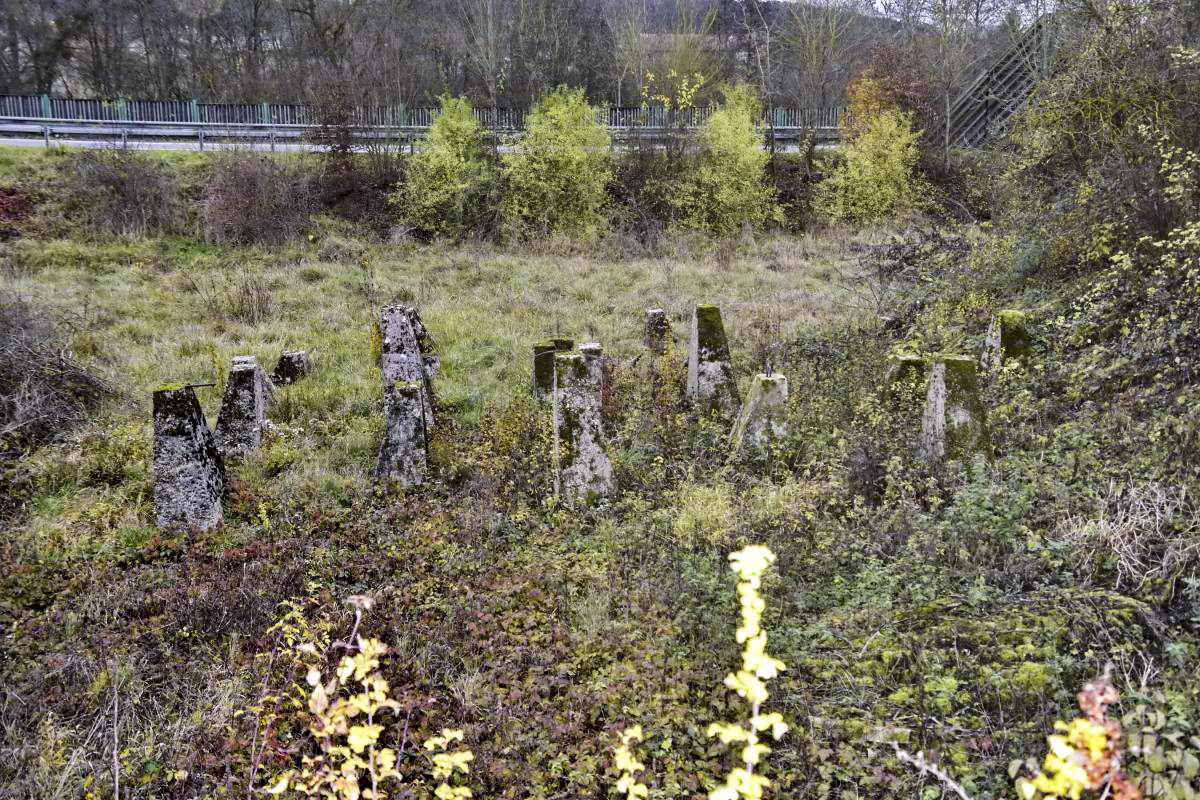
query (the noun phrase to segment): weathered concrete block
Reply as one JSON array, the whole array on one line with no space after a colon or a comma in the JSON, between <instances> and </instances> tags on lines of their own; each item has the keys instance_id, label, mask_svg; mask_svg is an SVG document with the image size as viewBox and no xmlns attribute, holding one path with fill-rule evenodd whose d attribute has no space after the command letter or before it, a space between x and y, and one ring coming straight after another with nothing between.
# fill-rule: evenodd
<instances>
[{"instance_id":1,"label":"weathered concrete block","mask_svg":"<svg viewBox=\"0 0 1200 800\"><path fill-rule=\"evenodd\" d=\"M421 319L416 309L408 308L409 320L425 369L427 381L431 382L440 370L440 359L437 354L434 340Z\"/></svg>"},{"instance_id":2,"label":"weathered concrete block","mask_svg":"<svg viewBox=\"0 0 1200 800\"><path fill-rule=\"evenodd\" d=\"M589 379L593 388L595 400L598 408L602 405L604 384L603 350L601 344L594 342L581 344L579 349L588 371Z\"/></svg>"},{"instance_id":3,"label":"weathered concrete block","mask_svg":"<svg viewBox=\"0 0 1200 800\"><path fill-rule=\"evenodd\" d=\"M189 386L167 385L160 388L153 393L155 525L160 528L185 527L206 530L216 527L223 520L222 499L226 482L224 465L193 389Z\"/></svg>"},{"instance_id":4,"label":"weathered concrete block","mask_svg":"<svg viewBox=\"0 0 1200 800\"><path fill-rule=\"evenodd\" d=\"M236 367L236 366L249 364L258 367L268 405L273 401L275 392L275 386L271 378L260 365L256 356L251 355L233 356L231 362L231 366Z\"/></svg>"},{"instance_id":5,"label":"weathered concrete block","mask_svg":"<svg viewBox=\"0 0 1200 800\"><path fill-rule=\"evenodd\" d=\"M311 360L306 350L295 350L282 353L271 376L272 382L277 386L288 385L311 373L312 369Z\"/></svg>"},{"instance_id":6,"label":"weathered concrete block","mask_svg":"<svg viewBox=\"0 0 1200 800\"><path fill-rule=\"evenodd\" d=\"M687 395L700 410L707 413L716 413L723 417L732 417L737 411L740 401L732 366L729 348L719 308L714 305L697 305L692 316L688 361Z\"/></svg>"},{"instance_id":7,"label":"weathered concrete block","mask_svg":"<svg viewBox=\"0 0 1200 800\"><path fill-rule=\"evenodd\" d=\"M742 406L731 437L732 449L737 458L759 458L768 454L770 445L787 435L786 406L789 394L788 379L781 374L766 375L761 373L755 376L745 401Z\"/></svg>"},{"instance_id":8,"label":"weathered concrete block","mask_svg":"<svg viewBox=\"0 0 1200 800\"><path fill-rule=\"evenodd\" d=\"M939 463L948 458L961 458L975 452L990 454L990 436L986 423L985 410L979 395L976 359L965 356L937 355L930 358L929 374L921 432L917 442L917 455L930 463Z\"/></svg>"},{"instance_id":9,"label":"weathered concrete block","mask_svg":"<svg viewBox=\"0 0 1200 800\"><path fill-rule=\"evenodd\" d=\"M541 341L533 345L533 371L532 390L534 398L540 401L548 400L551 396L553 390L555 355L560 352L570 352L574 346L574 340L567 338L558 337Z\"/></svg>"},{"instance_id":10,"label":"weathered concrete block","mask_svg":"<svg viewBox=\"0 0 1200 800\"><path fill-rule=\"evenodd\" d=\"M1003 310L993 316L987 329L979 362L984 372L989 372L999 367L1005 362L1015 360L1027 363L1032 355L1032 340L1029 332L1026 313L1018 310Z\"/></svg>"},{"instance_id":11,"label":"weathered concrete block","mask_svg":"<svg viewBox=\"0 0 1200 800\"><path fill-rule=\"evenodd\" d=\"M243 455L258 448L261 442L262 433L269 427L266 412L273 390L271 383L254 356L241 356L233 358L214 432L214 437L219 450L225 456Z\"/></svg>"},{"instance_id":12,"label":"weathered concrete block","mask_svg":"<svg viewBox=\"0 0 1200 800\"><path fill-rule=\"evenodd\" d=\"M648 350L655 356L663 356L674 341L670 318L663 309L647 309L645 313L643 341Z\"/></svg>"},{"instance_id":13,"label":"weathered concrete block","mask_svg":"<svg viewBox=\"0 0 1200 800\"><path fill-rule=\"evenodd\" d=\"M382 374L385 387L393 383L414 383L420 385L426 428L434 428L434 400L432 379L440 365L432 348L432 340L415 310L407 306L390 305L382 307L381 316L382 346Z\"/></svg>"},{"instance_id":14,"label":"weathered concrete block","mask_svg":"<svg viewBox=\"0 0 1200 800\"><path fill-rule=\"evenodd\" d=\"M423 386L417 382L402 382L385 385L385 431L374 476L379 480L391 482L407 487L419 485L423 482L427 463L428 445L428 432L423 411Z\"/></svg>"},{"instance_id":15,"label":"weathered concrete block","mask_svg":"<svg viewBox=\"0 0 1200 800\"><path fill-rule=\"evenodd\" d=\"M559 353L555 357L553 399L553 454L555 469L555 493L573 507L609 493L613 488L611 463L605 451L600 407L592 374L583 354Z\"/></svg>"}]
</instances>

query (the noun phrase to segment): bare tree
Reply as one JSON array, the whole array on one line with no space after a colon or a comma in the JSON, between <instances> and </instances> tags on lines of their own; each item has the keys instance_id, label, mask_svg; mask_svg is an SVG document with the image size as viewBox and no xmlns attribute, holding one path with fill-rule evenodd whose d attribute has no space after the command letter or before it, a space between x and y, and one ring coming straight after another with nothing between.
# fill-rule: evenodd
<instances>
[{"instance_id":1,"label":"bare tree","mask_svg":"<svg viewBox=\"0 0 1200 800\"><path fill-rule=\"evenodd\" d=\"M493 110L493 124L500 93L509 70L508 47L512 24L512 10L509 0L455 0L467 45L466 57L477 71L486 89L489 103Z\"/></svg>"},{"instance_id":2,"label":"bare tree","mask_svg":"<svg viewBox=\"0 0 1200 800\"><path fill-rule=\"evenodd\" d=\"M613 59L616 76L616 105L621 106L629 101L623 92L625 80L632 75L635 82L634 96L639 103L650 54L650 41L647 36L648 0L606 0L603 7L604 19L613 43Z\"/></svg>"},{"instance_id":3,"label":"bare tree","mask_svg":"<svg viewBox=\"0 0 1200 800\"><path fill-rule=\"evenodd\" d=\"M835 104L849 80L860 64L867 44L877 33L866 21L864 14L868 9L861 0L812 0L812 2L790 4L787 25L780 37L782 49L791 69L793 96L803 105L822 107Z\"/></svg>"}]
</instances>

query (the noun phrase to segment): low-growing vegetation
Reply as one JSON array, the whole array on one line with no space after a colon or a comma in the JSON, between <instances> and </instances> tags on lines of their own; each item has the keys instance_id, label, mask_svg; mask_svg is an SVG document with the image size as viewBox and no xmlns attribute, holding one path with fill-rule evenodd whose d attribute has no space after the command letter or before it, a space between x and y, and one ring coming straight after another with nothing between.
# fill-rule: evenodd
<instances>
[{"instance_id":1,"label":"low-growing vegetation","mask_svg":"<svg viewBox=\"0 0 1200 800\"><path fill-rule=\"evenodd\" d=\"M74 181L69 153L0 154L5 196L32 198L1 246L0 384L5 405L5 523L0 575L0 798L186 798L250 796L565 798L1135 798L1176 799L1200 794L1200 550L1198 538L1200 283L1200 59L1177 9L1112 10L1085 28L991 154L945 153L921 133L925 88L897 85L915 66L866 76L850 141L837 156L800 156L788 199L778 161L757 148L752 93L734 87L698 139L613 152L582 93L559 89L541 102L526 140L491 144L462 100L446 99L432 138L395 173L384 227L340 216L306 178L330 166L314 155L161 158L179 197L179 218L163 228L111 226L52 188ZM264 365L294 347L310 351L314 372L276 390L261 448L228 462L223 524L209 531L154 528L149 393L162 383L193 383L211 421L233 356L253 353ZM553 336L604 344L599 413L616 490L573 509L555 496L553 412L531 396L532 345ZM380 306L417 306L440 356L428 482L405 491L370 479L383 429ZM747 458L731 451L731 421L695 409L686 396L689 315L699 302L719 305L742 397L761 371L789 379L776 438ZM650 350L641 327L648 306L668 312L672 335ZM948 419L973 433L931 450L929 432ZM1000 322L1019 323L1020 347L1005 354ZM27 415L26 384L54 419ZM970 179L989 183L968 198L953 193ZM343 176L365 161L341 152Z\"/></svg>"}]
</instances>

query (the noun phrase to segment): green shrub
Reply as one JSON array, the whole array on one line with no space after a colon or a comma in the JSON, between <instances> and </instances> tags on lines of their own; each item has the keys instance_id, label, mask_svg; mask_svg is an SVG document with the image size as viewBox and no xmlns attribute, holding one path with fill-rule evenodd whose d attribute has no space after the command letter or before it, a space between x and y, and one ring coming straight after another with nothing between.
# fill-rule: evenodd
<instances>
[{"instance_id":1,"label":"green shrub","mask_svg":"<svg viewBox=\"0 0 1200 800\"><path fill-rule=\"evenodd\" d=\"M919 180L915 170L920 156L919 144L920 132L913 130L911 114L897 110L888 110L874 117L845 148L845 160L836 166L817 190L817 207L835 219L860 222L879 220L914 207L919 199Z\"/></svg>"},{"instance_id":2,"label":"green shrub","mask_svg":"<svg viewBox=\"0 0 1200 800\"><path fill-rule=\"evenodd\" d=\"M761 102L753 89L745 85L737 85L725 91L725 105L710 116L699 136L699 149L692 167L681 180L675 202L682 224L686 227L727 236L745 227L759 228L771 220L783 221L766 170L770 155L763 148L758 123L761 112Z\"/></svg>"},{"instance_id":3,"label":"green shrub","mask_svg":"<svg viewBox=\"0 0 1200 800\"><path fill-rule=\"evenodd\" d=\"M460 237L478 229L486 212L491 170L481 128L467 99L444 96L424 146L411 160L406 183L393 198L401 207L408 221L423 233L437 236Z\"/></svg>"},{"instance_id":4,"label":"green shrub","mask_svg":"<svg viewBox=\"0 0 1200 800\"><path fill-rule=\"evenodd\" d=\"M611 179L610 137L595 112L586 101L583 90L560 87L538 101L527 120L527 131L516 152L506 160L505 172L508 180L505 208L507 218L525 233L567 233L589 238L598 234L602 225L607 186Z\"/></svg>"}]
</instances>

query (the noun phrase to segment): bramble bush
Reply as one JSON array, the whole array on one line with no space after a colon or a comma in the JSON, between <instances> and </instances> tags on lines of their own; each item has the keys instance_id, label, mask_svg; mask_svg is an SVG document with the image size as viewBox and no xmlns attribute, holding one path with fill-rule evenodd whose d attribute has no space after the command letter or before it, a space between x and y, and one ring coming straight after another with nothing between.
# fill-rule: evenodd
<instances>
[{"instance_id":1,"label":"bramble bush","mask_svg":"<svg viewBox=\"0 0 1200 800\"><path fill-rule=\"evenodd\" d=\"M682 224L686 227L719 235L729 235L745 228L761 228L771 221L783 222L767 172L770 156L764 149L758 122L761 115L761 102L753 88L741 83L725 90L725 105L710 116L699 136L699 149L690 168L679 181L675 202Z\"/></svg>"},{"instance_id":2,"label":"bramble bush","mask_svg":"<svg viewBox=\"0 0 1200 800\"><path fill-rule=\"evenodd\" d=\"M609 134L592 107L588 105L583 90L560 87L539 100L528 117L526 133L514 154L506 159L504 172L507 182L504 204L506 219L522 233L567 233L590 239L598 234L603 223L607 187L612 177Z\"/></svg>"},{"instance_id":3,"label":"bramble bush","mask_svg":"<svg viewBox=\"0 0 1200 800\"><path fill-rule=\"evenodd\" d=\"M846 147L844 161L836 165L826 179L817 189L817 207L835 219L856 222L872 222L912 209L918 205L921 193L916 168L920 156L919 145L920 132L913 130L911 114L897 110L886 110L873 115Z\"/></svg>"},{"instance_id":4,"label":"bramble bush","mask_svg":"<svg viewBox=\"0 0 1200 800\"><path fill-rule=\"evenodd\" d=\"M481 128L466 98L445 96L440 99L440 109L432 124L428 139L411 160L405 184L393 196L393 201L400 205L408 222L421 232L433 236L458 237L478 231L487 214L489 189L492 184L492 171Z\"/></svg>"},{"instance_id":5,"label":"bramble bush","mask_svg":"<svg viewBox=\"0 0 1200 800\"><path fill-rule=\"evenodd\" d=\"M163 160L132 151L113 148L80 152L72 155L61 164L61 176L63 192L67 209L77 214L87 226L95 230L125 236L149 235L177 231L182 227L184 216L177 177Z\"/></svg>"}]
</instances>

